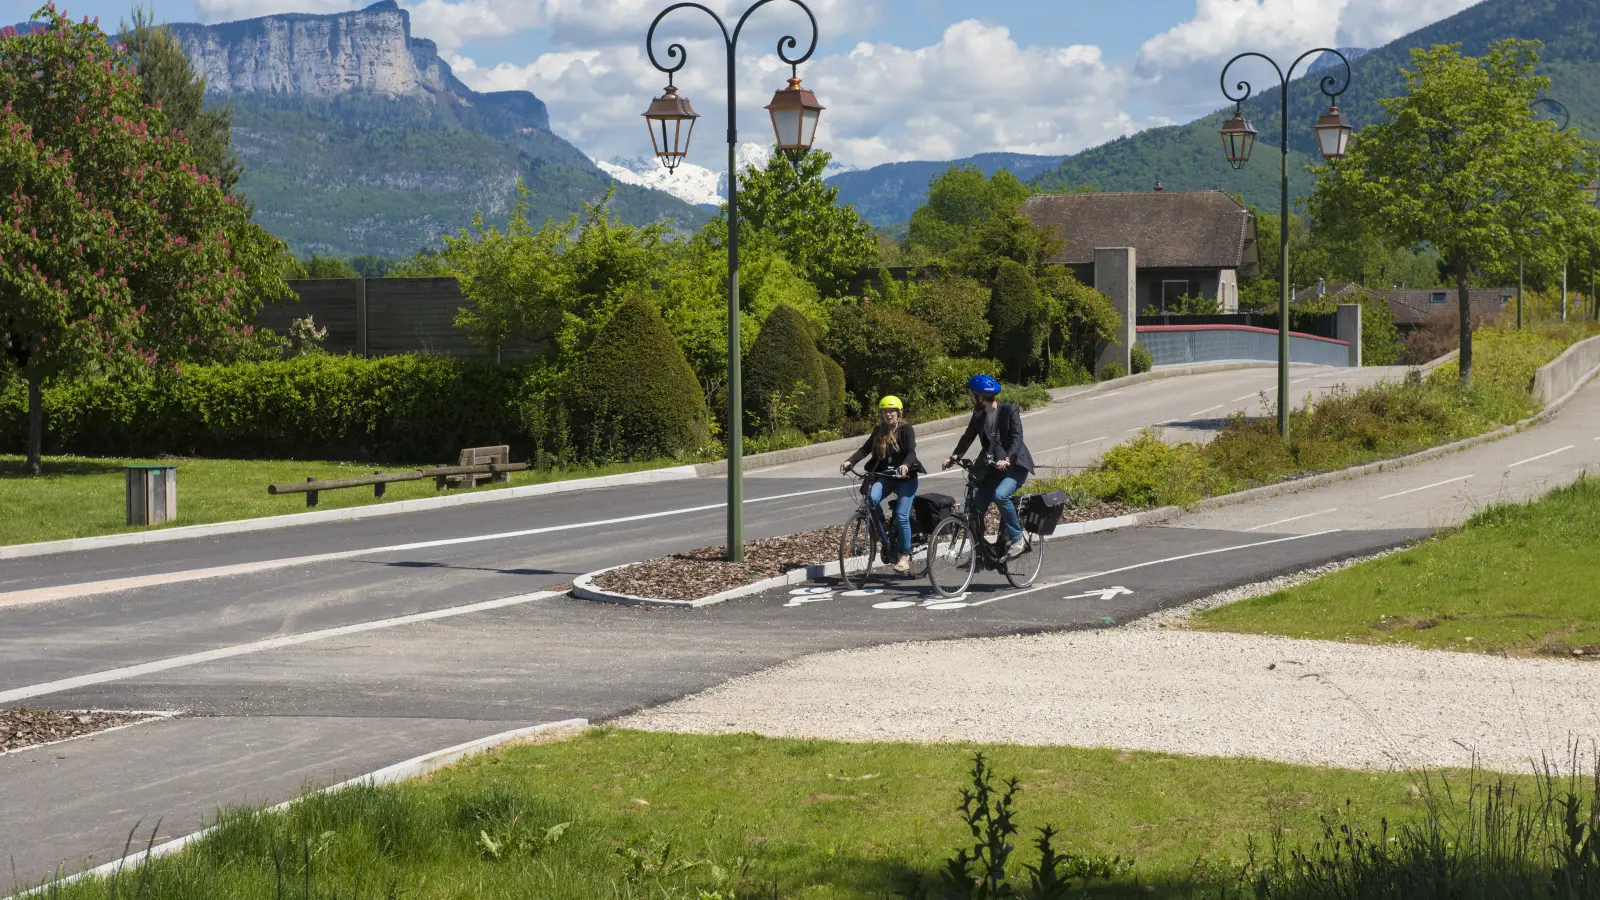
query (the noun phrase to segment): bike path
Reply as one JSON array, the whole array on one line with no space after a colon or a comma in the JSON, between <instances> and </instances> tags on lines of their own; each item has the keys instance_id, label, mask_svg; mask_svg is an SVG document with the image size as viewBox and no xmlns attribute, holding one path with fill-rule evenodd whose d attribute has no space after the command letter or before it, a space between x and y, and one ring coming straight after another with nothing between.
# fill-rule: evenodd
<instances>
[{"instance_id":1,"label":"bike path","mask_svg":"<svg viewBox=\"0 0 1600 900\"><path fill-rule=\"evenodd\" d=\"M1417 539L1421 531L1334 532L1315 536L1244 535L1173 528L1142 528L1052 541L1038 590L1017 593L992 574L980 577L963 608L882 607L883 595L848 597L838 593L800 603L787 589L697 610L622 607L554 596L503 609L266 651L35 697L30 706L182 709L194 716L0 757L0 857L13 857L23 881L34 881L65 862L68 869L114 857L134 823L166 822L169 836L194 829L221 804L285 800L310 780L321 784L350 777L450 743L533 723L575 717L603 720L711 687L725 680L814 652L909 640L942 639L1106 626L1231 586ZM891 585L894 596L918 597L926 581ZM1124 590L1077 597L1095 587Z\"/></svg>"}]
</instances>

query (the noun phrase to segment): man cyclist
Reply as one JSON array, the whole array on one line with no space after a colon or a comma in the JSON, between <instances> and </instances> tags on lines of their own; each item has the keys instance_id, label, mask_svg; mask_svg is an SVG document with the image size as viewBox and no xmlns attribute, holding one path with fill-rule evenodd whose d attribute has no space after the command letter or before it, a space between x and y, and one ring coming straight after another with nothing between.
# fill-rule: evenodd
<instances>
[{"instance_id":1,"label":"man cyclist","mask_svg":"<svg viewBox=\"0 0 1600 900\"><path fill-rule=\"evenodd\" d=\"M839 467L842 473L866 457L871 457L867 472L873 474L893 469L894 476L880 475L870 481L869 498L880 529L884 524L881 519L881 504L887 494L892 493L896 496L894 528L888 531L891 547L885 547L884 558L898 574L908 572L910 565L911 529L910 518L918 485L918 476L926 471L917 458L914 426L904 420L903 402L891 394L879 401L880 421L868 436L866 442Z\"/></svg>"},{"instance_id":2,"label":"man cyclist","mask_svg":"<svg viewBox=\"0 0 1600 900\"><path fill-rule=\"evenodd\" d=\"M998 396L1002 389L1000 382L986 374L977 374L968 379L967 387L975 410L953 454L942 464L945 470L961 459L975 438L979 439L990 460L991 469L985 473L976 498L977 509L971 513L978 522L982 521L991 502L998 507L1005 536L1009 540L1008 557L1017 557L1025 551L1023 530L1012 497L1036 466L1024 441L1020 410L1016 404L998 402Z\"/></svg>"}]
</instances>

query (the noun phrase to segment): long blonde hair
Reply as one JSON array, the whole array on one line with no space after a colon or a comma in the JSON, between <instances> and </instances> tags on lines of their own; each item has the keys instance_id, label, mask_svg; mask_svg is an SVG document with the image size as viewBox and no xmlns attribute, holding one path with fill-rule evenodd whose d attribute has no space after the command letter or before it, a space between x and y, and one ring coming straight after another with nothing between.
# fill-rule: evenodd
<instances>
[{"instance_id":1,"label":"long blonde hair","mask_svg":"<svg viewBox=\"0 0 1600 900\"><path fill-rule=\"evenodd\" d=\"M881 421L874 427L873 438L873 452L878 459L885 460L900 449L897 437L898 429L903 422L897 421L896 425L892 427Z\"/></svg>"}]
</instances>

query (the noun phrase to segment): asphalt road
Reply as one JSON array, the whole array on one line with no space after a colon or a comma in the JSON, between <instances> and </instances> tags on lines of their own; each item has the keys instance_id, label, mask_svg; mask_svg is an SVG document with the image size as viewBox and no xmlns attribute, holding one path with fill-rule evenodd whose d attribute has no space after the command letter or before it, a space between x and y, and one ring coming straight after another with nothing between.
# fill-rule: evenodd
<instances>
[{"instance_id":1,"label":"asphalt road","mask_svg":"<svg viewBox=\"0 0 1600 900\"><path fill-rule=\"evenodd\" d=\"M544 591L594 568L720 542L724 516L719 478L544 497L215 538L0 562L0 705L184 710L186 717L0 757L0 859L10 858L23 882L115 857L136 821L170 838L200 827L220 804L281 801L307 783L329 783L437 748L539 721L575 717L602 720L690 693L805 653L885 642L1103 626L1234 585L1416 539L1437 523L1403 521L1269 527L1279 507L1243 508L1212 527L1141 528L1053 541L1040 588L1016 593L989 575L959 607L928 608L925 596L830 597L811 603L782 592L696 611L635 609L588 603ZM1155 382L1060 403L1028 418L1029 443L1049 455L1055 439L1115 438L1155 423L1204 432L1194 415L1209 405L1249 402L1272 378L1263 368ZM838 478L805 477L817 467L810 463L751 479L746 515L750 537L784 533L842 520L850 503ZM1600 390L1592 385L1570 412L1519 440L1594 426ZM1425 486L1450 459L1387 475ZM1306 370L1312 390L1347 381L1336 373ZM1408 510L1443 504L1449 496L1423 489ZM954 435L929 440L943 454ZM1548 459L1580 461L1571 449Z\"/></svg>"}]
</instances>

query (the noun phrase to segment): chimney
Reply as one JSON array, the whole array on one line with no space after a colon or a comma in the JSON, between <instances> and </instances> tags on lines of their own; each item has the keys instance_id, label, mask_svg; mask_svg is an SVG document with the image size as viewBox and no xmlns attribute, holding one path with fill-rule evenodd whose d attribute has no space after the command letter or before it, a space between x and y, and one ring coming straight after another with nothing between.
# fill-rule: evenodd
<instances>
[{"instance_id":1,"label":"chimney","mask_svg":"<svg viewBox=\"0 0 1600 900\"><path fill-rule=\"evenodd\" d=\"M1326 293L1326 287L1324 278L1319 277L1317 284L1317 295L1319 299L1323 298Z\"/></svg>"}]
</instances>

